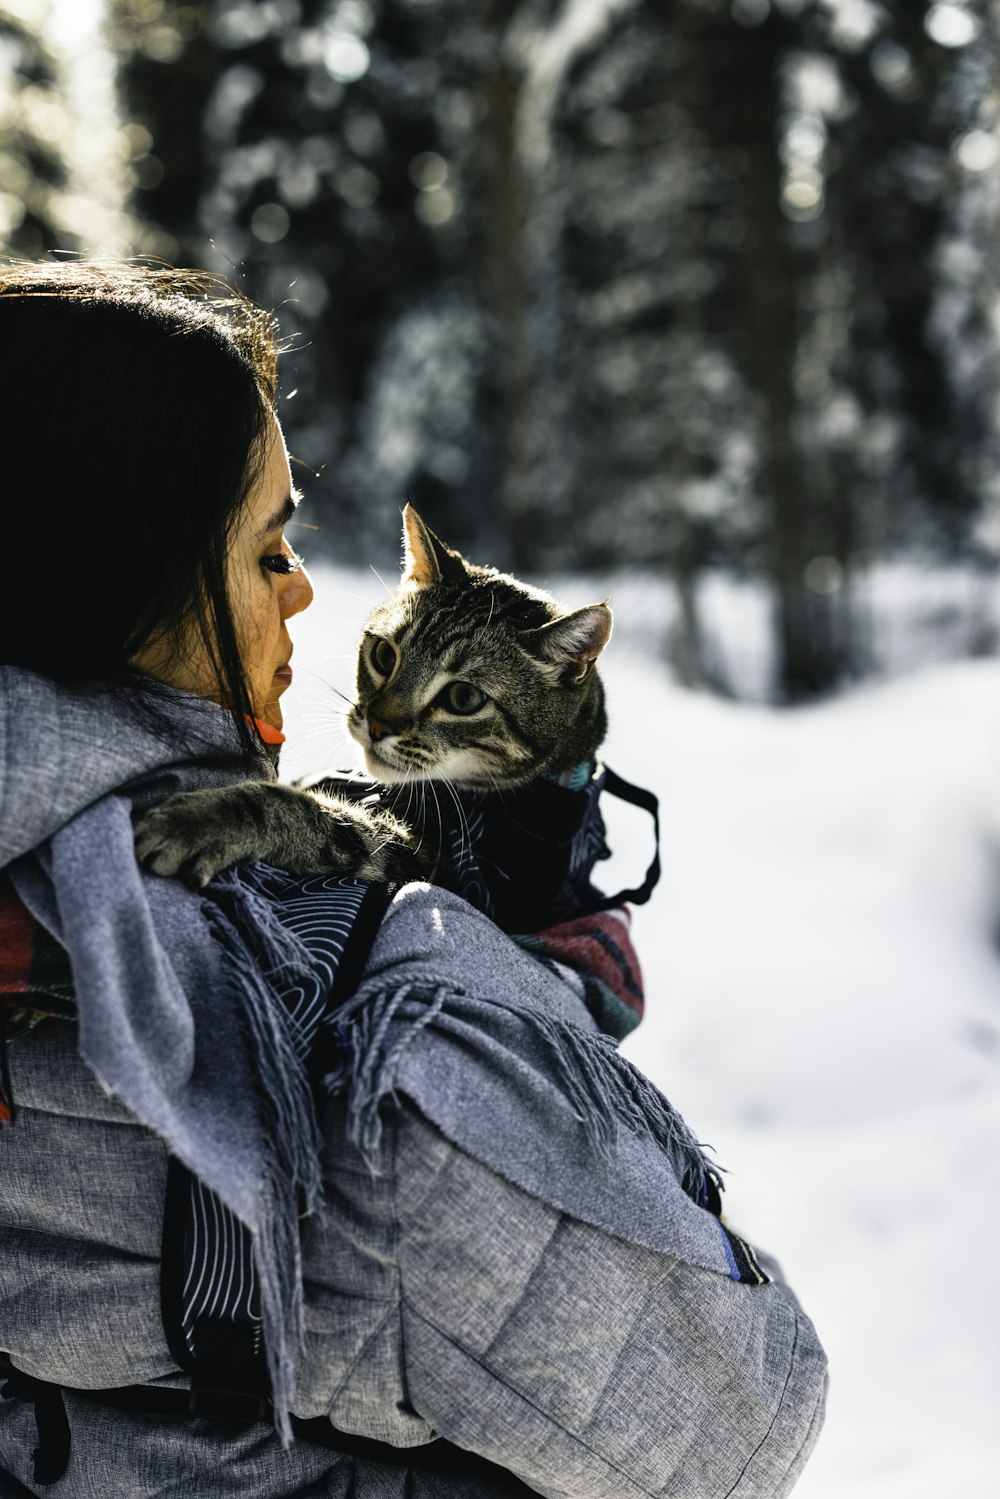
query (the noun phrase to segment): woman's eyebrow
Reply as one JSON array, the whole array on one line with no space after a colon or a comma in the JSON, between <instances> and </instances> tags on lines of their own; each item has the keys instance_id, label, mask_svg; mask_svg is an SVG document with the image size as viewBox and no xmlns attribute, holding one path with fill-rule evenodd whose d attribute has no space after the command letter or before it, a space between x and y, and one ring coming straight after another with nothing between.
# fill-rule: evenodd
<instances>
[{"instance_id":1,"label":"woman's eyebrow","mask_svg":"<svg viewBox=\"0 0 1000 1499\"><path fill-rule=\"evenodd\" d=\"M295 512L303 498L301 491L293 488L288 496L268 519L258 534L259 538L265 537L279 528L283 528Z\"/></svg>"}]
</instances>

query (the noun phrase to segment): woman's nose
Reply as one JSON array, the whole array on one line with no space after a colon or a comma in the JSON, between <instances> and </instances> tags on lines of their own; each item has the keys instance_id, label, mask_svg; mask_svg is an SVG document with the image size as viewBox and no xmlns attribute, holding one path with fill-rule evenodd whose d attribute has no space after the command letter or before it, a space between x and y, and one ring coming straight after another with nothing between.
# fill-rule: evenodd
<instances>
[{"instance_id":1,"label":"woman's nose","mask_svg":"<svg viewBox=\"0 0 1000 1499\"><path fill-rule=\"evenodd\" d=\"M296 572L285 575L280 595L281 616L286 619L309 607L314 597L314 589L308 573L303 565Z\"/></svg>"}]
</instances>

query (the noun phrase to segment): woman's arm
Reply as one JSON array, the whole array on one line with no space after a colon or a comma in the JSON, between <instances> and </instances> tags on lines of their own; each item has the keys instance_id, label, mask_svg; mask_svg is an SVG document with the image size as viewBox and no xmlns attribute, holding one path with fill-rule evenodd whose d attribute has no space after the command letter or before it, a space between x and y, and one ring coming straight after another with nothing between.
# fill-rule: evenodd
<instances>
[{"instance_id":1,"label":"woman's arm","mask_svg":"<svg viewBox=\"0 0 1000 1499\"><path fill-rule=\"evenodd\" d=\"M319 1257L314 1242L310 1262L324 1265L324 1289L314 1288L314 1328L339 1326L355 1351L353 1363L333 1356L329 1338L311 1337L308 1376L334 1425L401 1442L425 1439L431 1431L503 1466L547 1499L724 1499L774 1499L790 1490L816 1439L824 1409L825 1359L813 1329L786 1285L752 1287L606 1233L524 1192L456 1146L405 1100L386 1129L387 1175L371 1177L345 1138L341 1119L334 1128L329 1195L337 1206L339 1251ZM343 1291L354 1292L364 1322L352 1330Z\"/></svg>"},{"instance_id":2,"label":"woman's arm","mask_svg":"<svg viewBox=\"0 0 1000 1499\"><path fill-rule=\"evenodd\" d=\"M770 1499L788 1492L814 1441L822 1418L826 1357L787 1285L769 1278L718 1219L718 1197L702 1192L706 1164L682 1119L604 1040L585 1029L568 986L527 960L477 913L440 891L411 889L389 909L348 1022L363 1050L330 1107L332 1198L346 1207L352 1260L378 1268L385 1297L380 1335L365 1342L349 1379L330 1392L329 1417L338 1427L365 1420L364 1391L382 1390L379 1403L508 1468L537 1492L555 1499L621 1499L668 1494L674 1499ZM330 1263L314 1246L310 1263Z\"/></svg>"},{"instance_id":3,"label":"woman's arm","mask_svg":"<svg viewBox=\"0 0 1000 1499\"><path fill-rule=\"evenodd\" d=\"M504 1465L549 1499L634 1499L640 1495L758 1499L788 1493L819 1431L825 1386L825 1360L813 1328L785 1285L750 1287L607 1234L526 1195L453 1147L421 1118L410 1115L400 1120L396 1160L403 1364L412 1405L444 1436Z\"/></svg>"}]
</instances>

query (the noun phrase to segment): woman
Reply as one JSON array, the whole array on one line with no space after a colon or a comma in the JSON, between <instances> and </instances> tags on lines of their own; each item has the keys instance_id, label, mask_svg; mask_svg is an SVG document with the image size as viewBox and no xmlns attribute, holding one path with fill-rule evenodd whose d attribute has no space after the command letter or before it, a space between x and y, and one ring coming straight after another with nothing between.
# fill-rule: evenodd
<instances>
[{"instance_id":1,"label":"woman","mask_svg":"<svg viewBox=\"0 0 1000 1499\"><path fill-rule=\"evenodd\" d=\"M276 346L271 318L241 298L181 272L78 265L13 266L0 273L6 512L34 562L8 569L0 750L1 990L10 1028L0 1140L0 1340L6 1372L0 1409L0 1496L345 1496L495 1496L532 1492L569 1499L786 1494L810 1451L822 1417L826 1361L792 1294L720 1221L712 1171L670 1106L594 1032L585 983L528 956L463 899L422 885L387 894L349 882L293 881L253 864L216 880L204 897L136 869L131 819L175 790L271 775L291 652L287 621L311 602L312 586L282 534L295 502L275 407ZM348 901L351 937L332 939Z\"/></svg>"}]
</instances>

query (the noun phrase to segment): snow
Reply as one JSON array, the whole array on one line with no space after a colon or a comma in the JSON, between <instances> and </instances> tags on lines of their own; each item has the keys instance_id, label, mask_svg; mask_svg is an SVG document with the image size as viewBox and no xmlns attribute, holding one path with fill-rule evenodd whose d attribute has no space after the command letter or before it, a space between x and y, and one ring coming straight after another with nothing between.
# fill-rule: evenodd
<instances>
[{"instance_id":1,"label":"snow","mask_svg":"<svg viewBox=\"0 0 1000 1499\"><path fill-rule=\"evenodd\" d=\"M803 1499L993 1499L1000 1457L995 1350L1000 1340L1000 1302L991 1263L1000 1234L1000 667L994 660L938 662L816 708L791 712L719 701L677 688L633 621L611 641L604 668L613 721L605 756L621 775L656 790L662 804L664 877L650 905L635 912L635 934L646 977L648 1017L625 1049L677 1105L727 1169L727 1216L739 1230L777 1256L826 1344L832 1365L827 1427L795 1493ZM383 588L374 577L322 567L314 573L318 602L295 626L297 683L287 699L285 774L351 760L327 682L350 694L356 631ZM606 881L632 882L649 862L649 819L613 803L609 809L617 852ZM615 594L614 580L568 585L567 604ZM621 601L630 612L642 605L634 587Z\"/></svg>"}]
</instances>

